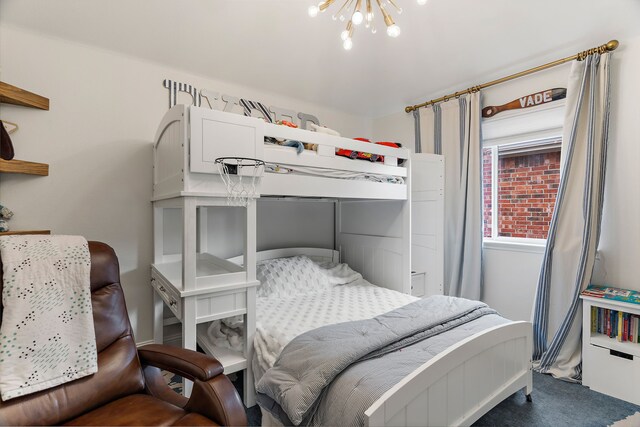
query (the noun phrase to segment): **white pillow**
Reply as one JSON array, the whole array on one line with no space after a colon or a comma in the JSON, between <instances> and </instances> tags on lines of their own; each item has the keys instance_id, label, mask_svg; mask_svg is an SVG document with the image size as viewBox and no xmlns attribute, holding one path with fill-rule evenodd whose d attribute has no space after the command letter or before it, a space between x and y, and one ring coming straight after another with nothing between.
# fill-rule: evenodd
<instances>
[{"instance_id":1,"label":"white pillow","mask_svg":"<svg viewBox=\"0 0 640 427\"><path fill-rule=\"evenodd\" d=\"M257 296L263 298L276 296L280 298L307 293L313 293L325 290L331 286L326 275L319 266L306 256L294 256L294 257L271 259L258 263L256 272L257 278L261 283L256 292Z\"/></svg>"}]
</instances>

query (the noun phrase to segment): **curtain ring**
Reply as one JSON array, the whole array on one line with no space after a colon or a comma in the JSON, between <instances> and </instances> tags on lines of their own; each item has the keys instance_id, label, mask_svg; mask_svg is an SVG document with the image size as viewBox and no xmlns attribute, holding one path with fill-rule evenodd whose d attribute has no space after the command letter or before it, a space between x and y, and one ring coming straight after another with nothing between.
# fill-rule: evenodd
<instances>
[{"instance_id":1,"label":"curtain ring","mask_svg":"<svg viewBox=\"0 0 640 427\"><path fill-rule=\"evenodd\" d=\"M461 94L462 93L456 92L455 91L454 96L457 100L458 99L460 98Z\"/></svg>"},{"instance_id":2,"label":"curtain ring","mask_svg":"<svg viewBox=\"0 0 640 427\"><path fill-rule=\"evenodd\" d=\"M443 102L448 102L450 98L448 97L450 96L444 96L443 98Z\"/></svg>"}]
</instances>

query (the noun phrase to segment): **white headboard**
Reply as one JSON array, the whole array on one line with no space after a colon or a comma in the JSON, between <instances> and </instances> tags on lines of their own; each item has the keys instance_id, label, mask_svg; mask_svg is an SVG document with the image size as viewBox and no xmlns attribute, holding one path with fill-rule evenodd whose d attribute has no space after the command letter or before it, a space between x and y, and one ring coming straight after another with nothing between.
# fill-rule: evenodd
<instances>
[{"instance_id":1,"label":"white headboard","mask_svg":"<svg viewBox=\"0 0 640 427\"><path fill-rule=\"evenodd\" d=\"M271 259L296 256L297 255L304 255L317 262L339 262L339 252L331 249L302 247L296 247L292 248L281 248L256 252L256 259L258 262ZM240 255L229 259L227 260L242 266L244 256Z\"/></svg>"}]
</instances>

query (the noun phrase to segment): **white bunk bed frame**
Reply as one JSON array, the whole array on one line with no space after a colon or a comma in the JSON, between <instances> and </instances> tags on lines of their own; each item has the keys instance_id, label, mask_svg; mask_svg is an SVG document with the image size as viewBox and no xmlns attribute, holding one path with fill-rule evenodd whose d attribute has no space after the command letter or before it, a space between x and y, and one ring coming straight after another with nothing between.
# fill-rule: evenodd
<instances>
[{"instance_id":1,"label":"white bunk bed frame","mask_svg":"<svg viewBox=\"0 0 640 427\"><path fill-rule=\"evenodd\" d=\"M228 373L244 369L245 404L250 407L256 402L251 366L255 325L256 260L301 254L317 259L346 261L360 268L368 281L406 293L411 293L411 163L409 151L264 123L259 119L195 107L178 106L170 109L160 124L154 144L154 263L152 267L152 286L154 290L154 340L163 342L163 305L167 305L182 324L182 345L195 350L197 341L206 351L219 359ZM399 236L373 236L341 231L340 208L336 208L338 252L334 250L310 248L293 248L256 252L256 203L246 206L244 255L224 261L208 253L206 212L210 206L226 206L226 190L218 174L214 159L225 156L259 158L269 163L320 167L403 177L405 184L395 184L323 177L265 173L258 183L256 198L268 196L318 197L348 199L348 203L393 200L401 202ZM532 340L531 323L514 322L481 332L451 347L420 367L387 392L365 412L368 425L469 425L510 394L524 388L528 396L532 390L531 354ZM245 353L222 350L206 340L206 322L240 314L245 315ZM182 254L165 254L163 210L167 208L182 209ZM264 135L318 144L318 151L296 154L294 148L264 145ZM385 156L385 164L351 160L335 156L335 147L374 153ZM442 206L442 181L433 184L440 189L435 206ZM433 167L443 168L442 157L433 155ZM398 159L405 159L403 166L398 166Z\"/></svg>"}]
</instances>

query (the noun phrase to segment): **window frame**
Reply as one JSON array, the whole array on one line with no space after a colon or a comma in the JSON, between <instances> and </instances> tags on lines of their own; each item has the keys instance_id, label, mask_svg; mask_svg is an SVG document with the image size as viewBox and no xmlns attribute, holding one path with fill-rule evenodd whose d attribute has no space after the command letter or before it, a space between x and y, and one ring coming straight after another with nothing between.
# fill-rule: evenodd
<instances>
[{"instance_id":1,"label":"window frame","mask_svg":"<svg viewBox=\"0 0 640 427\"><path fill-rule=\"evenodd\" d=\"M539 253L543 253L546 246L546 239L498 236L498 169L499 147L510 144L525 144L540 141L550 141L562 138L565 101L563 100L553 105L546 105L538 107L534 110L518 110L510 113L508 112L503 116L483 120L482 127L483 136L481 153L486 148L491 148L491 237L485 237L483 228L483 248L500 249ZM482 215L484 225L484 201Z\"/></svg>"}]
</instances>

